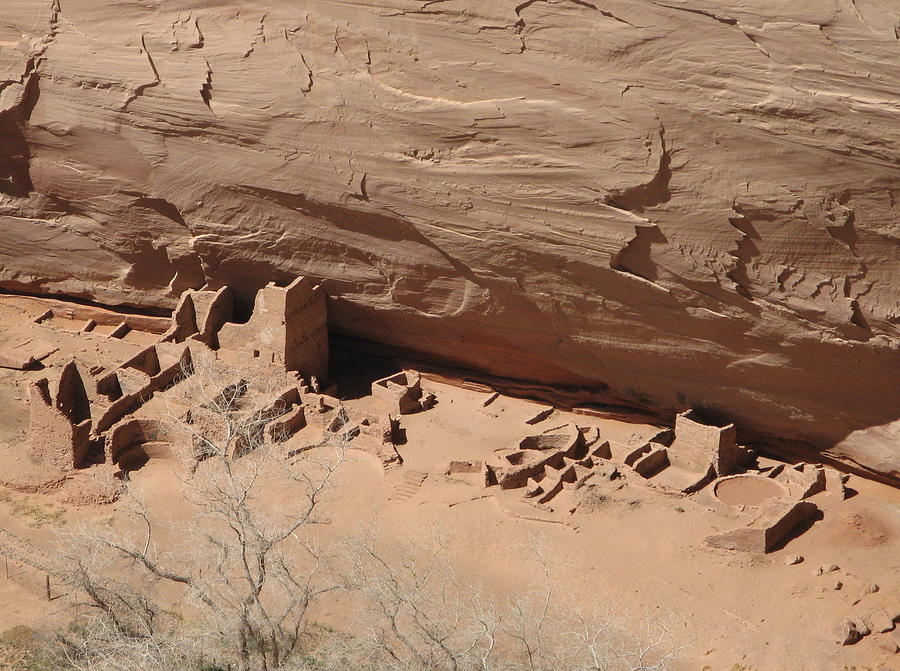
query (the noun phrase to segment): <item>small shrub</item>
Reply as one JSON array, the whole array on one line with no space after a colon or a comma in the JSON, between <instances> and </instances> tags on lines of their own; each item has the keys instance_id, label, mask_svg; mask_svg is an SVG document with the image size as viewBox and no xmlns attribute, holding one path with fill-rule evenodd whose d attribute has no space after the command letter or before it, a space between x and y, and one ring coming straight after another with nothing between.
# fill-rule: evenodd
<instances>
[{"instance_id":1,"label":"small shrub","mask_svg":"<svg viewBox=\"0 0 900 671\"><path fill-rule=\"evenodd\" d=\"M0 502L5 503L9 506L12 515L21 519L31 528L40 528L46 526L59 527L65 524L64 516L66 511L64 507L51 504L34 503L27 495L14 496L10 491L0 492Z\"/></svg>"},{"instance_id":2,"label":"small shrub","mask_svg":"<svg viewBox=\"0 0 900 671\"><path fill-rule=\"evenodd\" d=\"M19 625L0 633L0 671L53 671L56 667L51 662L47 650L47 643L39 633L27 626Z\"/></svg>"}]
</instances>

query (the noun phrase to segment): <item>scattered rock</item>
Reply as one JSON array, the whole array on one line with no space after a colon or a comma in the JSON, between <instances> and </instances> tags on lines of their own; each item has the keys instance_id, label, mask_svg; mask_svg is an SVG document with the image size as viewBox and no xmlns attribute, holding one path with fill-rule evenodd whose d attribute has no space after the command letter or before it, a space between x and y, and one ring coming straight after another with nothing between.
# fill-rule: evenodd
<instances>
[{"instance_id":1,"label":"scattered rock","mask_svg":"<svg viewBox=\"0 0 900 671\"><path fill-rule=\"evenodd\" d=\"M850 619L844 619L839 623L835 629L836 643L839 645L852 645L859 641L862 637L856 628L855 624Z\"/></svg>"},{"instance_id":2,"label":"scattered rock","mask_svg":"<svg viewBox=\"0 0 900 671\"><path fill-rule=\"evenodd\" d=\"M821 576L824 572L824 571L823 567L819 566L812 572L814 576Z\"/></svg>"},{"instance_id":3,"label":"scattered rock","mask_svg":"<svg viewBox=\"0 0 900 671\"><path fill-rule=\"evenodd\" d=\"M869 629L862 621L849 618L845 618L835 627L836 641L837 645L851 645L856 643L870 633Z\"/></svg>"},{"instance_id":4,"label":"scattered rock","mask_svg":"<svg viewBox=\"0 0 900 671\"><path fill-rule=\"evenodd\" d=\"M790 555L784 558L784 563L787 565L794 565L802 563L804 559L801 555Z\"/></svg>"},{"instance_id":5,"label":"scattered rock","mask_svg":"<svg viewBox=\"0 0 900 671\"><path fill-rule=\"evenodd\" d=\"M879 649L888 654L895 654L900 651L900 648L895 640L888 638L881 638L877 641L877 645Z\"/></svg>"},{"instance_id":6,"label":"scattered rock","mask_svg":"<svg viewBox=\"0 0 900 671\"><path fill-rule=\"evenodd\" d=\"M857 594L856 598L853 602L853 606L858 603L869 594L875 593L879 591L879 586L874 583L870 583L865 585L861 588Z\"/></svg>"},{"instance_id":7,"label":"scattered rock","mask_svg":"<svg viewBox=\"0 0 900 671\"><path fill-rule=\"evenodd\" d=\"M884 636L880 636L876 637L876 644L880 650L889 654L895 654L900 652L900 632L895 630Z\"/></svg>"},{"instance_id":8,"label":"scattered rock","mask_svg":"<svg viewBox=\"0 0 900 671\"><path fill-rule=\"evenodd\" d=\"M893 631L895 628L895 624L892 618L884 611L878 611L871 614L867 619L868 623L870 623L872 631L879 633L884 633Z\"/></svg>"},{"instance_id":9,"label":"scattered rock","mask_svg":"<svg viewBox=\"0 0 900 671\"><path fill-rule=\"evenodd\" d=\"M834 590L838 591L842 589L844 584L840 581L836 581L833 587Z\"/></svg>"},{"instance_id":10,"label":"scattered rock","mask_svg":"<svg viewBox=\"0 0 900 671\"><path fill-rule=\"evenodd\" d=\"M839 566L835 564L831 564L824 570L829 573L834 572L841 570Z\"/></svg>"}]
</instances>

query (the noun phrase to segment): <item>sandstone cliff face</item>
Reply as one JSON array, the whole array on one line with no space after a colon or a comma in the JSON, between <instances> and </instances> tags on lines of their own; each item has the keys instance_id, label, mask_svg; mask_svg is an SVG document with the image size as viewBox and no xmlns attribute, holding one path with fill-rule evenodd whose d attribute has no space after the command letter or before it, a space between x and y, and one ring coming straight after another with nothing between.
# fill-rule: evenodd
<instances>
[{"instance_id":1,"label":"sandstone cliff face","mask_svg":"<svg viewBox=\"0 0 900 671\"><path fill-rule=\"evenodd\" d=\"M897 441L900 295L900 18L893 0L764 0L724 3L707 0L248 0L231 4L200 0L102 2L88 0L4 0L0 25L0 288L86 297L105 303L171 308L183 288L230 283L247 301L264 283L304 273L323 280L334 328L496 374L556 384L607 386L622 401L670 409L700 406L725 413L745 432L808 442L864 469L897 476L900 464Z\"/></svg>"}]
</instances>

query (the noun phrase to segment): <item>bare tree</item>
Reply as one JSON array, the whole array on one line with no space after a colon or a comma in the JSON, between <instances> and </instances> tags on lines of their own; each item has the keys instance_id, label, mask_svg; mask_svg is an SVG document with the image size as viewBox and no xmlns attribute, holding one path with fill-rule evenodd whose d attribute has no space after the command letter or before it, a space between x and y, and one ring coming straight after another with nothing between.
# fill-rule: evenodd
<instances>
[{"instance_id":1,"label":"bare tree","mask_svg":"<svg viewBox=\"0 0 900 671\"><path fill-rule=\"evenodd\" d=\"M268 427L286 408L272 401L273 382L227 371L207 362L184 373L186 377L166 394L166 413L185 438L176 446L185 467L180 477L189 523L168 525L135 479L123 500L129 522L125 533L96 525L63 538L67 581L84 593L100 612L78 635L61 636L63 654L58 668L82 671L204 671L236 668L240 671L638 671L666 671L675 649L664 627L653 617L640 629L619 611L600 618L598 608L586 612L562 601L541 539L533 539L518 556L533 556L537 579L508 601L487 598L477 584L456 574L446 543L438 533L409 547L368 536L350 544L339 578L331 556L316 541L316 527L323 522L322 503L352 437L350 416L340 414L323 441L305 450L286 450L273 443ZM347 587L353 614L343 633L310 627L310 610L321 597Z\"/></svg>"},{"instance_id":2,"label":"bare tree","mask_svg":"<svg viewBox=\"0 0 900 671\"><path fill-rule=\"evenodd\" d=\"M132 531L118 535L98 527L84 528L64 539L64 549L73 561L73 582L91 597L117 632L150 642L160 635L166 594L174 592L187 617L202 619L209 651L243 671L279 669L297 649L305 630L307 610L317 598L339 587L325 567L325 557L315 538L314 528L322 522L321 502L343 459L344 445L339 441L328 442L288 465L282 452L265 441L263 428L284 409L253 404L267 394L254 394L254 380L225 381L212 370L190 370L190 378L175 388L188 399L174 399L170 416L191 439L189 444L175 446L189 467L181 477L183 494L193 515L191 522L170 527L154 514L143 493L133 486L125 500ZM129 579L113 579L114 575L126 575Z\"/></svg>"},{"instance_id":3,"label":"bare tree","mask_svg":"<svg viewBox=\"0 0 900 671\"><path fill-rule=\"evenodd\" d=\"M56 635L60 645L52 649L53 669L72 671L211 671L210 667L202 665L204 650L198 645L199 641L187 635L179 635L170 630L164 633L146 631L141 635L123 631L113 619L105 615L90 619L76 631Z\"/></svg>"},{"instance_id":4,"label":"bare tree","mask_svg":"<svg viewBox=\"0 0 900 671\"><path fill-rule=\"evenodd\" d=\"M382 671L666 671L677 649L660 618L648 618L640 624L610 606L593 608L589 613L556 597L553 590L555 581L541 539L531 539L519 556L532 555L538 578L510 600L497 602L486 597L478 585L460 578L452 568L445 542L438 537L429 551L420 540L414 548L376 543L370 535L354 545L352 552L356 591L368 606L369 636L332 641L340 647L339 660L349 668ZM324 664L324 669L343 668L340 664Z\"/></svg>"},{"instance_id":5,"label":"bare tree","mask_svg":"<svg viewBox=\"0 0 900 671\"><path fill-rule=\"evenodd\" d=\"M551 668L567 669L571 671L667 671L680 649L668 627L660 616L646 613L643 618L625 617L621 611L607 606L591 608L587 613L583 608L575 607L556 611L557 621L555 627L560 636L550 655Z\"/></svg>"},{"instance_id":6,"label":"bare tree","mask_svg":"<svg viewBox=\"0 0 900 671\"><path fill-rule=\"evenodd\" d=\"M368 635L354 640L356 661L366 664L363 668L389 671L439 669L458 671L490 668L499 621L491 602L483 598L479 591L458 578L449 559L442 539L435 540L432 548L422 552L394 544L390 548L381 546L370 536L352 547L350 554L354 587L367 607Z\"/></svg>"},{"instance_id":7,"label":"bare tree","mask_svg":"<svg viewBox=\"0 0 900 671\"><path fill-rule=\"evenodd\" d=\"M243 586L247 574L234 564L229 574L220 573L228 558L248 547L235 536L229 541L205 532L197 548L214 548L215 552L198 558L195 570L163 575L173 561L150 543L153 524L149 522L143 550L135 551L137 537L128 541L103 539L99 543L114 550L112 561L154 565L148 572L160 582L188 581L187 590L204 616L203 626L181 636L160 600L148 598L145 590L118 589L96 575L102 565L94 565L88 584L111 613L68 649L72 668L79 671L186 670L200 658L217 660L222 667L233 661L241 668L302 671L632 671L666 671L678 650L664 624L657 615L639 621L611 604L566 603L555 594L553 568L539 539L524 546L534 559L536 580L511 599L497 601L486 596L477 584L456 574L444 539L420 540L412 547L389 541L377 542L371 535L349 542L346 579L316 582L317 559L304 564L303 583L297 571L277 568L291 560L285 555L263 555L276 566L274 595ZM280 632L268 622L296 607L291 623L298 624L319 595L334 589L338 583L347 588L353 615L342 632L298 628ZM285 547L284 552L304 551L306 557L318 557L318 551L305 545ZM291 654L303 634L309 635L301 656ZM127 636L119 623L129 623Z\"/></svg>"}]
</instances>

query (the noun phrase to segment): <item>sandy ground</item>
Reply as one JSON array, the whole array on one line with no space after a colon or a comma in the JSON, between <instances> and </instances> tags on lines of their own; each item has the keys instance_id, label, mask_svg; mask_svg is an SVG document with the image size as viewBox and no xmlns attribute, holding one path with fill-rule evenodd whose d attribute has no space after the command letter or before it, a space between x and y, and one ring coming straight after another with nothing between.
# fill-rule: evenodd
<instances>
[{"instance_id":1,"label":"sandy ground","mask_svg":"<svg viewBox=\"0 0 900 671\"><path fill-rule=\"evenodd\" d=\"M521 491L486 487L477 475L447 474L450 460L487 461L497 449L511 447L525 436L567 423L597 427L605 439L639 446L659 428L557 411L533 427L524 423L542 407L522 399L501 396L485 407L488 394L424 379L423 389L437 396L435 408L401 418L406 442L398 447L404 465L386 470L372 454L351 449L327 503L331 523L323 533L324 540L339 540L369 530L388 542L411 542L426 551L435 535L445 538L459 572L501 599L534 582L535 566L522 547L541 547L552 569L554 594L585 606L611 610L627 622L649 615L653 621L665 622L683 649L675 669L752 670L895 669L900 658L878 648L879 639L895 634L872 634L853 646L837 646L833 629L843 617L900 612L900 491L851 476L851 496L845 500L825 491L811 498L822 511L822 519L778 550L764 556L705 547L704 537L736 527L737 514L713 497L710 486L691 496L675 497L650 487L634 476L596 490L588 502L583 491L566 490L543 507L528 503ZM0 528L49 551L56 535L89 520L118 525L117 511L127 502L80 507L65 503L62 492L27 494L0 487ZM13 562L9 578L0 558L0 632L15 625L56 626L70 616L63 600L46 601L42 574ZM156 458L131 475L130 490L143 492L155 516L170 522L190 522L192 513L182 498L179 461ZM26 381L40 374L0 370L0 403L4 417L0 446L6 474L22 458L28 411L23 401ZM376 399L360 392L385 370L353 366L336 377L357 377L345 383L350 416L385 414ZM322 431L311 424L277 449L285 451L317 442ZM346 614L338 601L314 613L318 620L340 622ZM88 363L101 358L90 342L76 353ZM43 329L45 340L65 339L58 331ZM47 366L59 365L66 358L60 353L46 359ZM879 589L855 603L871 584ZM799 564L786 563L795 554L803 557ZM135 344L115 343L124 352ZM818 568L838 566L817 576ZM53 585L57 597L65 589Z\"/></svg>"}]
</instances>

